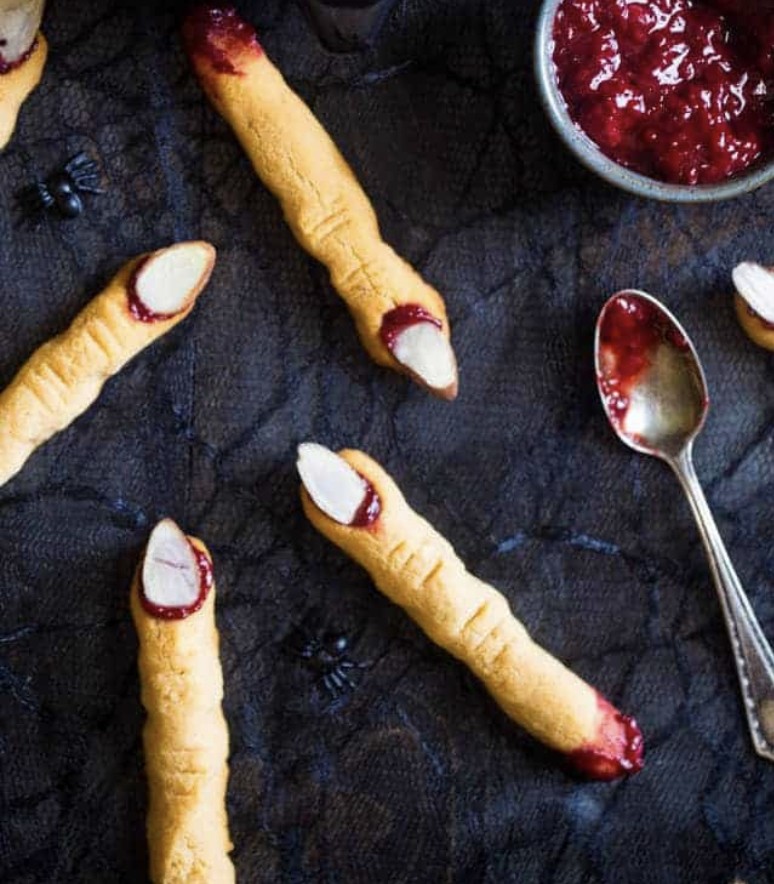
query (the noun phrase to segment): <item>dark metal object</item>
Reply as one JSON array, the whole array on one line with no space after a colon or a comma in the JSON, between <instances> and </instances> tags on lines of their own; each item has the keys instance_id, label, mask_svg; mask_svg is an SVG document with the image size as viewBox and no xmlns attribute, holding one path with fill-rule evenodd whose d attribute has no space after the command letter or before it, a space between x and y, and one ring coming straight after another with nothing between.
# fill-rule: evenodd
<instances>
[{"instance_id":1,"label":"dark metal object","mask_svg":"<svg viewBox=\"0 0 774 884\"><path fill-rule=\"evenodd\" d=\"M32 220L40 220L45 213L50 212L66 219L74 218L82 214L85 207L82 197L85 193L98 194L104 192L99 186L100 177L98 164L81 151L69 160L60 171L55 172L44 181L38 181L21 191L18 197L24 214Z\"/></svg>"},{"instance_id":2,"label":"dark metal object","mask_svg":"<svg viewBox=\"0 0 774 884\"><path fill-rule=\"evenodd\" d=\"M347 52L370 46L376 38L396 0L326 0L304 0L304 4L313 25L321 41L328 49L338 52Z\"/></svg>"}]
</instances>

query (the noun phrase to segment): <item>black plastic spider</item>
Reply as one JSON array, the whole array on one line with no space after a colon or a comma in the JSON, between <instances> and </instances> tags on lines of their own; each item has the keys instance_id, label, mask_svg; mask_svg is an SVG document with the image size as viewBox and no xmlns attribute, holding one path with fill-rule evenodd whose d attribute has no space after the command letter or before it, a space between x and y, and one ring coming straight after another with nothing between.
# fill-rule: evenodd
<instances>
[{"instance_id":1,"label":"black plastic spider","mask_svg":"<svg viewBox=\"0 0 774 884\"><path fill-rule=\"evenodd\" d=\"M352 690L356 687L349 673L356 669L363 668L364 664L354 662L346 655L351 643L349 637L343 633L323 632L317 636L304 627L298 627L291 638L290 647L293 653L304 661L306 665L322 682L327 691L335 698L341 696L347 689Z\"/></svg>"},{"instance_id":2,"label":"black plastic spider","mask_svg":"<svg viewBox=\"0 0 774 884\"><path fill-rule=\"evenodd\" d=\"M97 194L104 193L99 187L100 174L96 162L82 152L70 159L60 171L56 172L43 182L39 181L20 192L19 199L24 213L30 220L39 221L45 212L53 212L65 219L75 218L84 211L84 203L81 195L86 193Z\"/></svg>"}]
</instances>

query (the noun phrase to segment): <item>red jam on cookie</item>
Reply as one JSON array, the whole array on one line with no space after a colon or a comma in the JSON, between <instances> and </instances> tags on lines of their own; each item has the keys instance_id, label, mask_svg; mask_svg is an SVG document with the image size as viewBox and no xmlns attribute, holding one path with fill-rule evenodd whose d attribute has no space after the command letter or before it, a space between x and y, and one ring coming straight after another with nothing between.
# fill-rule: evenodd
<instances>
[{"instance_id":1,"label":"red jam on cookie","mask_svg":"<svg viewBox=\"0 0 774 884\"><path fill-rule=\"evenodd\" d=\"M359 473L358 474L366 485L365 495L362 503L350 524L351 527L367 527L373 524L378 518L381 512L381 501L379 496L372 484Z\"/></svg>"},{"instance_id":2,"label":"red jam on cookie","mask_svg":"<svg viewBox=\"0 0 774 884\"><path fill-rule=\"evenodd\" d=\"M7 61L2 54L2 49L6 42L0 39L0 75L6 74L22 65L34 52L38 44L37 37L25 52L19 57L12 61Z\"/></svg>"},{"instance_id":3,"label":"red jam on cookie","mask_svg":"<svg viewBox=\"0 0 774 884\"><path fill-rule=\"evenodd\" d=\"M246 52L260 56L263 51L253 27L241 17L233 6L220 7L203 4L194 8L185 19L182 30L183 43L189 56L202 56L208 59L212 68L219 73L235 75L242 75L235 62Z\"/></svg>"},{"instance_id":4,"label":"red jam on cookie","mask_svg":"<svg viewBox=\"0 0 774 884\"><path fill-rule=\"evenodd\" d=\"M317 508L340 525L358 528L368 528L378 520L382 510L381 499L372 482L339 455L319 444L306 442L299 445L297 467L305 490Z\"/></svg>"},{"instance_id":5,"label":"red jam on cookie","mask_svg":"<svg viewBox=\"0 0 774 884\"><path fill-rule=\"evenodd\" d=\"M395 308L387 313L383 318L380 333L382 341L389 350L393 351L397 337L407 328L423 322L430 323L440 330L443 324L425 309L417 304L406 304Z\"/></svg>"},{"instance_id":6,"label":"red jam on cookie","mask_svg":"<svg viewBox=\"0 0 774 884\"><path fill-rule=\"evenodd\" d=\"M213 574L212 563L206 554L190 543L198 567L199 588L198 593L191 603L179 605L161 605L153 603L147 598L142 581L140 585L140 601L145 611L156 618L166 620L178 620L186 618L200 609L204 603L213 585ZM171 561L166 563L169 567L179 569L181 564Z\"/></svg>"},{"instance_id":7,"label":"red jam on cookie","mask_svg":"<svg viewBox=\"0 0 774 884\"><path fill-rule=\"evenodd\" d=\"M774 10L752 0L563 0L554 24L554 60L559 86L573 120L612 160L637 172L662 181L684 185L713 184L737 175L771 154L774 137L769 103L774 93Z\"/></svg>"},{"instance_id":8,"label":"red jam on cookie","mask_svg":"<svg viewBox=\"0 0 774 884\"><path fill-rule=\"evenodd\" d=\"M443 322L422 306L413 303L401 305L389 311L383 316L379 334L382 344L387 348L398 363L421 383L438 395L449 400L456 398L458 387L456 361L448 337L443 330Z\"/></svg>"},{"instance_id":9,"label":"red jam on cookie","mask_svg":"<svg viewBox=\"0 0 774 884\"><path fill-rule=\"evenodd\" d=\"M578 770L587 777L598 780L610 780L640 771L644 763L644 746L641 730L634 719L621 713L599 694L598 702L602 717L598 738L595 742L568 754L569 761Z\"/></svg>"},{"instance_id":10,"label":"red jam on cookie","mask_svg":"<svg viewBox=\"0 0 774 884\"><path fill-rule=\"evenodd\" d=\"M152 256L148 255L143 258L137 265L130 279L127 289L128 304L129 310L133 317L140 322L149 323L167 320L176 314L159 313L152 310L146 305L140 297L137 290L137 282L141 273Z\"/></svg>"},{"instance_id":11,"label":"red jam on cookie","mask_svg":"<svg viewBox=\"0 0 774 884\"><path fill-rule=\"evenodd\" d=\"M197 295L208 279L214 262L214 250L207 243L177 243L172 246L143 256L137 261L126 285L127 307L133 318L139 322L148 323L167 321L190 309Z\"/></svg>"},{"instance_id":12,"label":"red jam on cookie","mask_svg":"<svg viewBox=\"0 0 774 884\"><path fill-rule=\"evenodd\" d=\"M743 309L746 315L757 321L767 331L774 330L774 273L774 269L757 263L744 261L735 267L732 275L738 298L743 302Z\"/></svg>"}]
</instances>

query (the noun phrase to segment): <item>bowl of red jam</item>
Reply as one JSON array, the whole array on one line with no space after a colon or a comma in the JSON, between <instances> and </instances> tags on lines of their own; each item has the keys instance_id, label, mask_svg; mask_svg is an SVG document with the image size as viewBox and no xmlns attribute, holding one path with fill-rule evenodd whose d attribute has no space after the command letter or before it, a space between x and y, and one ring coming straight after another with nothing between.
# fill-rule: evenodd
<instances>
[{"instance_id":1,"label":"bowl of red jam","mask_svg":"<svg viewBox=\"0 0 774 884\"><path fill-rule=\"evenodd\" d=\"M586 166L614 185L642 196L674 202L710 202L749 192L774 179L774 0L545 0L540 14L536 42L536 71L541 97L549 117L564 142Z\"/></svg>"}]
</instances>

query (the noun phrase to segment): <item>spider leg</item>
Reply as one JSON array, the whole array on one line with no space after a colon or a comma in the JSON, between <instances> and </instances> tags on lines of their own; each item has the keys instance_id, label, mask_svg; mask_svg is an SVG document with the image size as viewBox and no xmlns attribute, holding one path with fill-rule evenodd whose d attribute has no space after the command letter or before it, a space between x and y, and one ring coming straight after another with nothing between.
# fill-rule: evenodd
<instances>
[{"instance_id":1,"label":"spider leg","mask_svg":"<svg viewBox=\"0 0 774 884\"><path fill-rule=\"evenodd\" d=\"M353 690L355 689L356 685L347 673L339 668L335 672L339 684L342 691L346 688Z\"/></svg>"},{"instance_id":2,"label":"spider leg","mask_svg":"<svg viewBox=\"0 0 774 884\"><path fill-rule=\"evenodd\" d=\"M339 690L330 675L326 674L323 678L323 683L325 687L330 694L335 697L339 695Z\"/></svg>"},{"instance_id":3,"label":"spider leg","mask_svg":"<svg viewBox=\"0 0 774 884\"><path fill-rule=\"evenodd\" d=\"M68 162L65 167L65 171L72 179L77 189L84 192L93 193L100 193L104 192L99 186L101 176L98 165L84 153L79 153Z\"/></svg>"},{"instance_id":4,"label":"spider leg","mask_svg":"<svg viewBox=\"0 0 774 884\"><path fill-rule=\"evenodd\" d=\"M333 670L330 674L331 679L335 685L339 694L343 693L345 687L345 683L340 672L337 670Z\"/></svg>"},{"instance_id":5,"label":"spider leg","mask_svg":"<svg viewBox=\"0 0 774 884\"><path fill-rule=\"evenodd\" d=\"M67 173L71 178L79 180L98 180L100 177L100 170L95 165L91 164L89 166L79 167L68 171Z\"/></svg>"},{"instance_id":6,"label":"spider leg","mask_svg":"<svg viewBox=\"0 0 774 884\"><path fill-rule=\"evenodd\" d=\"M53 205L54 200L45 184L41 182L37 182L34 184L30 185L19 192L18 197L19 202L39 208L47 208Z\"/></svg>"},{"instance_id":7,"label":"spider leg","mask_svg":"<svg viewBox=\"0 0 774 884\"><path fill-rule=\"evenodd\" d=\"M97 172L97 164L84 152L79 152L68 161L64 167L65 172L71 175L75 173L79 170Z\"/></svg>"},{"instance_id":8,"label":"spider leg","mask_svg":"<svg viewBox=\"0 0 774 884\"><path fill-rule=\"evenodd\" d=\"M339 676L343 684L347 685L351 690L355 690L355 685L351 678L346 671L339 671Z\"/></svg>"},{"instance_id":9,"label":"spider leg","mask_svg":"<svg viewBox=\"0 0 774 884\"><path fill-rule=\"evenodd\" d=\"M45 209L51 208L54 204L55 200L45 184L39 181L34 187L35 193L41 207Z\"/></svg>"},{"instance_id":10,"label":"spider leg","mask_svg":"<svg viewBox=\"0 0 774 884\"><path fill-rule=\"evenodd\" d=\"M73 178L76 188L79 192L95 194L101 194L105 192L102 188L98 187L96 183L85 183L75 178Z\"/></svg>"},{"instance_id":11,"label":"spider leg","mask_svg":"<svg viewBox=\"0 0 774 884\"><path fill-rule=\"evenodd\" d=\"M283 643L286 650L292 654L303 659L308 659L313 655L314 649L310 641L310 637L307 631L300 626L294 626L289 633Z\"/></svg>"},{"instance_id":12,"label":"spider leg","mask_svg":"<svg viewBox=\"0 0 774 884\"><path fill-rule=\"evenodd\" d=\"M348 659L340 662L339 667L346 670L355 669L362 669L367 668L368 664L363 662L353 661Z\"/></svg>"},{"instance_id":13,"label":"spider leg","mask_svg":"<svg viewBox=\"0 0 774 884\"><path fill-rule=\"evenodd\" d=\"M81 173L77 171L69 174L76 188L80 191L95 193L101 193L104 191L99 187L100 181L100 176L95 172Z\"/></svg>"},{"instance_id":14,"label":"spider leg","mask_svg":"<svg viewBox=\"0 0 774 884\"><path fill-rule=\"evenodd\" d=\"M336 670L332 670L325 675L333 685L340 689L341 685L340 679Z\"/></svg>"}]
</instances>

